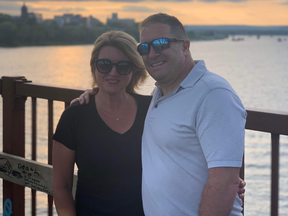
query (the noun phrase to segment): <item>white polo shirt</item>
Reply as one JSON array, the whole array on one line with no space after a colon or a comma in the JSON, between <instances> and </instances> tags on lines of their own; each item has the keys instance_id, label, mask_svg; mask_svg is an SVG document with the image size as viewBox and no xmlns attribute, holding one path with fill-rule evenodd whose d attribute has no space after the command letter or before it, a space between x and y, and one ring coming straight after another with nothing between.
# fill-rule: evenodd
<instances>
[{"instance_id":1,"label":"white polo shirt","mask_svg":"<svg viewBox=\"0 0 288 216\"><path fill-rule=\"evenodd\" d=\"M142 163L143 167L142 192L144 211L146 216L185 216L183 215L196 216L199 214L199 210L203 189L208 179L208 169L214 167L241 167L244 147L244 141L246 117L246 112L239 98L228 82L221 77L208 71L206 68L204 61L199 61L175 92L169 93L162 97L161 91L158 86L155 90L152 101L146 117L142 141ZM231 216L241 215L241 201L237 195L235 199Z\"/></svg>"}]
</instances>

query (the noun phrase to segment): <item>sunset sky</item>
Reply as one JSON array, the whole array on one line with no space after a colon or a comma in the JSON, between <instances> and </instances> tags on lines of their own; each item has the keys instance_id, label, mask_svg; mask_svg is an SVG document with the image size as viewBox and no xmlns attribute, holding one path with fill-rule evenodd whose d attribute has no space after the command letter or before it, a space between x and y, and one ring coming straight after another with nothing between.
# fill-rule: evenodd
<instances>
[{"instance_id":1,"label":"sunset sky","mask_svg":"<svg viewBox=\"0 0 288 216\"><path fill-rule=\"evenodd\" d=\"M62 15L66 13L80 14L84 17L92 16L105 23L107 18L111 18L112 13L118 13L118 19L132 18L139 22L149 15L156 13L161 12L176 16L184 25L257 25L261 26L282 25L288 25L288 0L114 0L82 1L78 0L70 1L56 1L26 0L25 3L28 8L28 12L41 13L44 19L52 19L56 15ZM20 16L20 9L24 1L2 0L0 3L0 13L16 16Z\"/></svg>"}]
</instances>

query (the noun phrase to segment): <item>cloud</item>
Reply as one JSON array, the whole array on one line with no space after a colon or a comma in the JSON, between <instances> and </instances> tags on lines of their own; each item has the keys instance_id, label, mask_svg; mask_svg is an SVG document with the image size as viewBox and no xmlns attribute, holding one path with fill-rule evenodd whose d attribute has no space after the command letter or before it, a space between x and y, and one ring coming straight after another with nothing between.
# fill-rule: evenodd
<instances>
[{"instance_id":1,"label":"cloud","mask_svg":"<svg viewBox=\"0 0 288 216\"><path fill-rule=\"evenodd\" d=\"M146 0L95 0L97 1L101 1L101 2L105 1L114 2L127 2L131 3L136 2L142 2Z\"/></svg>"},{"instance_id":2,"label":"cloud","mask_svg":"<svg viewBox=\"0 0 288 216\"><path fill-rule=\"evenodd\" d=\"M183 2L196 1L194 0L60 0L62 1L56 0L25 0L25 2L39 2L43 1L58 2L95 2L102 1L119 2L147 2L145 1L150 2L148 1L155 2ZM19 0L4 0L4 2L9 2L19 2Z\"/></svg>"},{"instance_id":3,"label":"cloud","mask_svg":"<svg viewBox=\"0 0 288 216\"><path fill-rule=\"evenodd\" d=\"M253 1L255 0L59 0L25 0L25 2L39 2L43 1L58 2L97 2L101 1L101 2L105 1L114 2L131 2L129 3L136 2L190 2L197 1L209 3L224 2L232 2L232 3ZM13 2L19 2L19 0L5 0L1 2L8 2L12 3ZM284 2L278 4L284 5L288 5L288 1L287 0ZM79 11L81 11L81 8L79 8ZM266 0L261 0L264 1L268 1ZM274 0L269 0L272 1Z\"/></svg>"},{"instance_id":4,"label":"cloud","mask_svg":"<svg viewBox=\"0 0 288 216\"><path fill-rule=\"evenodd\" d=\"M280 5L288 5L288 1L280 3Z\"/></svg>"},{"instance_id":5,"label":"cloud","mask_svg":"<svg viewBox=\"0 0 288 216\"><path fill-rule=\"evenodd\" d=\"M1 10L11 10L11 11L15 10L19 11L19 9L22 5L22 4L11 2L9 4L5 3L5 4L0 2L0 6Z\"/></svg>"},{"instance_id":6,"label":"cloud","mask_svg":"<svg viewBox=\"0 0 288 216\"><path fill-rule=\"evenodd\" d=\"M195 0L153 0L151 1L160 2L191 2Z\"/></svg>"},{"instance_id":7,"label":"cloud","mask_svg":"<svg viewBox=\"0 0 288 216\"><path fill-rule=\"evenodd\" d=\"M40 8L36 7L38 8L28 7L28 11L45 11L46 12L53 11L49 8L42 8L44 7Z\"/></svg>"},{"instance_id":8,"label":"cloud","mask_svg":"<svg viewBox=\"0 0 288 216\"><path fill-rule=\"evenodd\" d=\"M124 6L121 11L124 11L129 12L127 11L131 12L129 11L138 12L153 12L157 11L153 9L148 7L144 7L132 6Z\"/></svg>"},{"instance_id":9,"label":"cloud","mask_svg":"<svg viewBox=\"0 0 288 216\"><path fill-rule=\"evenodd\" d=\"M132 12L150 12L148 13L153 12L159 12L159 10L153 9L148 7L128 6L124 6L121 10L121 11ZM161 10L166 11L170 10L168 8L164 9L166 8L161 8Z\"/></svg>"},{"instance_id":10,"label":"cloud","mask_svg":"<svg viewBox=\"0 0 288 216\"><path fill-rule=\"evenodd\" d=\"M241 2L245 2L250 0L198 0L198 1L210 3L219 2L225 2L223 1L228 2L236 2L234 3Z\"/></svg>"},{"instance_id":11,"label":"cloud","mask_svg":"<svg viewBox=\"0 0 288 216\"><path fill-rule=\"evenodd\" d=\"M75 12L73 11L78 12L88 11L84 8L80 7L64 7L60 8L54 11L59 12L67 12L72 11Z\"/></svg>"}]
</instances>

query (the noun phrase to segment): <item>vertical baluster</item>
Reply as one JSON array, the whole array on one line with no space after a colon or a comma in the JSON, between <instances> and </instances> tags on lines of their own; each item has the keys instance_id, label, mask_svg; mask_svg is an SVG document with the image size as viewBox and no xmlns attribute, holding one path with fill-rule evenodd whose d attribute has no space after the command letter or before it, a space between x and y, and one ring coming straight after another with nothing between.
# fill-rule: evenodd
<instances>
[{"instance_id":1,"label":"vertical baluster","mask_svg":"<svg viewBox=\"0 0 288 216\"><path fill-rule=\"evenodd\" d=\"M66 109L69 105L70 107L70 102L65 102L65 107Z\"/></svg>"},{"instance_id":2,"label":"vertical baluster","mask_svg":"<svg viewBox=\"0 0 288 216\"><path fill-rule=\"evenodd\" d=\"M48 164L52 165L52 151L53 143L52 139L53 131L53 100L48 100ZM49 195L48 196L48 215L51 216L53 215L53 196Z\"/></svg>"},{"instance_id":3,"label":"vertical baluster","mask_svg":"<svg viewBox=\"0 0 288 216\"><path fill-rule=\"evenodd\" d=\"M279 188L279 134L276 134L272 133L271 136L272 147L272 151L271 156L272 154L271 163L271 169L272 167L271 176L271 216L278 216L278 208Z\"/></svg>"},{"instance_id":4,"label":"vertical baluster","mask_svg":"<svg viewBox=\"0 0 288 216\"><path fill-rule=\"evenodd\" d=\"M18 156L25 157L25 105L26 97L20 96L15 96L15 83L18 81L23 83L27 81L24 77L2 77L2 86L3 108L3 152L11 154ZM25 196L25 187L3 180L3 215L10 215L13 211L13 215L18 215L25 216L25 206L24 202ZM9 161L7 161L7 165L9 165Z\"/></svg>"},{"instance_id":5,"label":"vertical baluster","mask_svg":"<svg viewBox=\"0 0 288 216\"><path fill-rule=\"evenodd\" d=\"M31 148L32 154L32 160L35 160L36 162L37 148L36 142L37 124L37 117L36 98L34 97L32 97L32 150ZM31 208L32 216L36 216L36 190L31 189Z\"/></svg>"},{"instance_id":6,"label":"vertical baluster","mask_svg":"<svg viewBox=\"0 0 288 216\"><path fill-rule=\"evenodd\" d=\"M244 152L242 160L242 166L240 170L240 179L241 177L244 181L245 175L245 150L244 148ZM243 203L242 208L243 208L242 212L243 216L244 216L244 197L243 199Z\"/></svg>"}]
</instances>

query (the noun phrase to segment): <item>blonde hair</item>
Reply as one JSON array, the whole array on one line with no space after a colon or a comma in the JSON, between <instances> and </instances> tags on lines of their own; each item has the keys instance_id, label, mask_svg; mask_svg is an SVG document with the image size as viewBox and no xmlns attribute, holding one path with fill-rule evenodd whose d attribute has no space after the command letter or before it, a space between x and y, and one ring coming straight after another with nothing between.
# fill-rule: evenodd
<instances>
[{"instance_id":1,"label":"blonde hair","mask_svg":"<svg viewBox=\"0 0 288 216\"><path fill-rule=\"evenodd\" d=\"M96 65L95 61L96 61L102 48L107 46L111 46L116 48L124 53L134 64L132 72L132 77L130 82L126 88L127 93L135 93L135 88L142 84L148 76L145 66L141 57L137 50L137 43L135 39L127 33L120 31L109 31L104 33L95 41L93 50L91 56L90 64L93 80L92 88L98 86L97 81L95 75Z\"/></svg>"}]
</instances>

